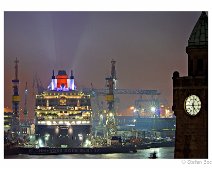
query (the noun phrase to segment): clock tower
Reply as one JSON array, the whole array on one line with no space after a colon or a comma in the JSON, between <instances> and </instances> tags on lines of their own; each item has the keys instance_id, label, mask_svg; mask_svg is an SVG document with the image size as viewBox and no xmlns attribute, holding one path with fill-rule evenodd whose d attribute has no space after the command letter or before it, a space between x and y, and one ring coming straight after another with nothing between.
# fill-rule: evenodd
<instances>
[{"instance_id":1,"label":"clock tower","mask_svg":"<svg viewBox=\"0 0 212 170\"><path fill-rule=\"evenodd\" d=\"M176 117L175 149L174 156L176 158L208 158L208 17L206 12L202 12L190 36L188 41L188 45L186 48L186 52L188 55L188 76L180 77L179 72L175 71L172 78L173 80L173 104L172 108Z\"/></svg>"}]
</instances>

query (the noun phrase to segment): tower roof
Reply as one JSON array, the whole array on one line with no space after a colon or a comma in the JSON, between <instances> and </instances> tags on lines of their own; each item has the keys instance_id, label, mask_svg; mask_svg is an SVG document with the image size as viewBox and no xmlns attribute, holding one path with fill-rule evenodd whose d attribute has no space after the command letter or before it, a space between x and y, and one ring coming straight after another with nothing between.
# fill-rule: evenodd
<instances>
[{"instance_id":1,"label":"tower roof","mask_svg":"<svg viewBox=\"0 0 212 170\"><path fill-rule=\"evenodd\" d=\"M189 38L188 43L188 47L191 48L200 48L208 46L208 17L206 13L207 12L202 12L201 15L198 20Z\"/></svg>"}]
</instances>

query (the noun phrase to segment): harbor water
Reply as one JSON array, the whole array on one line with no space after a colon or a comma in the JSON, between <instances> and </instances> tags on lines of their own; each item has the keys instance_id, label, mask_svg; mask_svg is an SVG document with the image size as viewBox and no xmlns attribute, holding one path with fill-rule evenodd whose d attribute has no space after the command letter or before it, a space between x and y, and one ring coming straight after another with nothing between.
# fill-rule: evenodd
<instances>
[{"instance_id":1,"label":"harbor water","mask_svg":"<svg viewBox=\"0 0 212 170\"><path fill-rule=\"evenodd\" d=\"M14 155L5 156L5 159L148 159L149 155L155 151L157 154L158 159L174 159L174 147L162 147L160 148L152 148L148 149L138 150L137 153L122 153L104 154L70 154L52 155L28 155L24 154Z\"/></svg>"}]
</instances>

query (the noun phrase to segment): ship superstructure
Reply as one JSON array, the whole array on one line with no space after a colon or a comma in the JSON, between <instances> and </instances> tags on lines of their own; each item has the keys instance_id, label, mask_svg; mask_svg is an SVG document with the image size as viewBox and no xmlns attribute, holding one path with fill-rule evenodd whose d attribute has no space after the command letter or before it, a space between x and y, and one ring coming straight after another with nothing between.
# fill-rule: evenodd
<instances>
[{"instance_id":1,"label":"ship superstructure","mask_svg":"<svg viewBox=\"0 0 212 170\"><path fill-rule=\"evenodd\" d=\"M38 141L38 146L63 147L82 147L83 143L89 138L91 131L91 120L92 110L91 106L90 95L77 90L75 84L74 80L73 71L71 71L70 79L64 70L59 70L57 76L55 76L53 71L52 79L47 91L42 92L41 94L36 95L36 106L35 110L36 124L36 137Z\"/></svg>"}]
</instances>

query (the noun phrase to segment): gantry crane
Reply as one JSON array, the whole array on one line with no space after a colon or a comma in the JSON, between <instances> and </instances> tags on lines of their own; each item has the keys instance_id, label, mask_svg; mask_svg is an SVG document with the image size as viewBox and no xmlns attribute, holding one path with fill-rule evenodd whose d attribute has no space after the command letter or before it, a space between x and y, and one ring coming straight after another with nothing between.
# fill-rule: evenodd
<instances>
[{"instance_id":1,"label":"gantry crane","mask_svg":"<svg viewBox=\"0 0 212 170\"><path fill-rule=\"evenodd\" d=\"M109 138L114 135L116 135L117 131L116 118L116 112L114 108L114 91L116 84L116 72L115 65L116 61L112 60L111 63L111 73L110 77L107 77L106 80L107 85L108 89L108 93L106 95L106 99L108 107L108 110L106 116L106 121L107 137Z\"/></svg>"},{"instance_id":2,"label":"gantry crane","mask_svg":"<svg viewBox=\"0 0 212 170\"><path fill-rule=\"evenodd\" d=\"M114 95L121 94L125 94L140 95L142 99L148 98L148 100L153 100L158 103L158 97L160 94L161 93L157 90L153 90L135 89L117 89L116 84L117 79L116 75L116 71L115 66L116 61L112 60L111 63L111 74L110 76L106 78L106 82L107 88L103 89L87 88L83 88L82 91L89 94L97 100L93 100L97 102L97 103L94 104L99 108L95 109L99 112L102 108L99 107L99 96L103 95L106 99L108 107L106 115L106 125L107 137L112 137L110 136L116 135L117 129L116 123L117 125L116 118L116 113L114 105L115 104ZM94 119L99 119L97 120L102 121L101 117L100 119L100 114L96 114L95 116L94 114ZM135 100L138 102L135 104L139 105L141 103L138 103L143 101L139 100ZM137 111L138 113L138 110L134 110ZM100 121L99 124L101 123ZM103 128L98 128L101 129Z\"/></svg>"}]
</instances>

